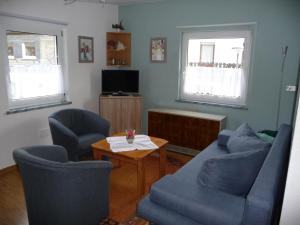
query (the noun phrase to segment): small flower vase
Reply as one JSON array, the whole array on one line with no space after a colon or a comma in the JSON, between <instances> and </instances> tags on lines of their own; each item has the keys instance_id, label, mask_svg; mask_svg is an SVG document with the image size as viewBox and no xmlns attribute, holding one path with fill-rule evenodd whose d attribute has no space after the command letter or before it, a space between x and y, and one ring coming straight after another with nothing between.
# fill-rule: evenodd
<instances>
[{"instance_id":1,"label":"small flower vase","mask_svg":"<svg viewBox=\"0 0 300 225\"><path fill-rule=\"evenodd\" d=\"M129 144L132 144L134 140L135 130L133 129L126 129L126 139Z\"/></svg>"}]
</instances>

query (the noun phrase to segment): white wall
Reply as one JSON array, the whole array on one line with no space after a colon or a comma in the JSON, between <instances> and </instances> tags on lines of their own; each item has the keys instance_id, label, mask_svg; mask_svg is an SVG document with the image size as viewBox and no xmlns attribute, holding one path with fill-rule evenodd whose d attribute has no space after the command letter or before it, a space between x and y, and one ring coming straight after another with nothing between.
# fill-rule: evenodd
<instances>
[{"instance_id":1,"label":"white wall","mask_svg":"<svg viewBox=\"0 0 300 225\"><path fill-rule=\"evenodd\" d=\"M299 211L300 207L300 98L298 98L298 106L294 131L293 139L292 143L290 161L289 166L286 186L284 200L282 210L280 225L300 225L300 215Z\"/></svg>"},{"instance_id":2,"label":"white wall","mask_svg":"<svg viewBox=\"0 0 300 225\"><path fill-rule=\"evenodd\" d=\"M47 118L49 114L65 107L74 107L85 108L98 113L98 99L100 91L101 73L101 69L105 65L106 57L105 52L106 32L111 30L112 23L116 23L118 18L118 6L105 5L103 8L101 4L89 3L80 3L80 2L65 6L62 0L0 0L0 11L23 15L57 20L68 23L66 41L66 46L69 75L69 86L72 105L37 110L9 115L6 115L7 107L7 101L5 89L3 66L0 66L0 169L4 168L13 164L12 153L13 149L23 146L41 144L52 144ZM78 63L78 42L77 35L94 37L94 63L82 64ZM46 135L42 131L47 128Z\"/></svg>"}]
</instances>

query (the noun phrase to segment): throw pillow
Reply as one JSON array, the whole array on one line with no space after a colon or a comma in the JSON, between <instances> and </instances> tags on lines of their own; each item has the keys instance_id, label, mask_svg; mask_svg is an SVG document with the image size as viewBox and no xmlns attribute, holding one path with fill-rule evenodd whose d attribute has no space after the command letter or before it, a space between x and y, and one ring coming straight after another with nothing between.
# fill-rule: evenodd
<instances>
[{"instance_id":1,"label":"throw pillow","mask_svg":"<svg viewBox=\"0 0 300 225\"><path fill-rule=\"evenodd\" d=\"M198 183L204 186L222 191L231 194L244 196L248 194L258 174L266 156L269 150L264 149L262 150L255 150L251 151L228 154L219 156L209 159L204 162L198 175Z\"/></svg>"},{"instance_id":2,"label":"throw pillow","mask_svg":"<svg viewBox=\"0 0 300 225\"><path fill-rule=\"evenodd\" d=\"M236 130L235 132L239 134L241 136L254 136L256 135L254 130L247 124L249 123L242 123Z\"/></svg>"},{"instance_id":3,"label":"throw pillow","mask_svg":"<svg viewBox=\"0 0 300 225\"><path fill-rule=\"evenodd\" d=\"M247 123L243 123L237 130L233 132L233 133L230 137L227 143L227 147L230 153L234 153L244 151L256 150L269 149L271 145L270 143L266 142L259 138L258 137L254 131Z\"/></svg>"}]
</instances>

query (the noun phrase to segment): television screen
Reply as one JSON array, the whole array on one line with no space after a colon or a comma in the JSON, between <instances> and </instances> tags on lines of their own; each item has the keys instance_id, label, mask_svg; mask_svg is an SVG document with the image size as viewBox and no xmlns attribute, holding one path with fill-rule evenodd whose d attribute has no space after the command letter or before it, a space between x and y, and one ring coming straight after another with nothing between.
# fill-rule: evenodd
<instances>
[{"instance_id":1,"label":"television screen","mask_svg":"<svg viewBox=\"0 0 300 225\"><path fill-rule=\"evenodd\" d=\"M137 70L102 70L102 92L103 94L124 93L138 93L139 91L139 71Z\"/></svg>"}]
</instances>

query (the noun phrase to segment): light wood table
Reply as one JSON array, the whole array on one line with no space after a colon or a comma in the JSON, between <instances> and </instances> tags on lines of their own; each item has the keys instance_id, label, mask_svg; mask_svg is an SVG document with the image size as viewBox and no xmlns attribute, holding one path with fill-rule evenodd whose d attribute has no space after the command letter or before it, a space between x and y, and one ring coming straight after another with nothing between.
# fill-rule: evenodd
<instances>
[{"instance_id":1,"label":"light wood table","mask_svg":"<svg viewBox=\"0 0 300 225\"><path fill-rule=\"evenodd\" d=\"M152 142L156 144L160 149L146 150L140 150L121 152L115 153L111 151L109 143L104 139L93 144L92 143L93 155L94 159L98 160L102 158L102 156L107 156L110 158L119 160L123 162L129 163L137 166L137 194L138 200L142 198L145 194L146 183L145 180L145 158L156 151L159 155L159 175L161 179L166 173L166 150L165 148L168 142L163 139L154 137L150 137ZM124 134L120 133L113 136L121 136Z\"/></svg>"}]
</instances>

